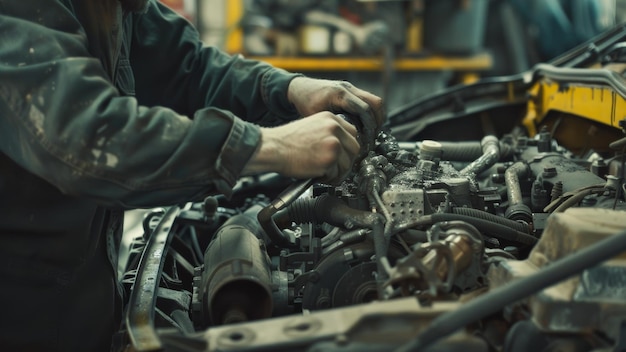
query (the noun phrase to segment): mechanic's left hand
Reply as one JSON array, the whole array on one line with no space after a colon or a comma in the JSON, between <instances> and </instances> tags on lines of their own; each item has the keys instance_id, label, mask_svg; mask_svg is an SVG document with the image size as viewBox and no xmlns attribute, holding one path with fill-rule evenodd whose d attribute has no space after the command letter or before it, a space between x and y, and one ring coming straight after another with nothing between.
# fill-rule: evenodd
<instances>
[{"instance_id":1,"label":"mechanic's left hand","mask_svg":"<svg viewBox=\"0 0 626 352\"><path fill-rule=\"evenodd\" d=\"M323 111L330 111L334 113L346 113L351 115L358 116L363 127L361 139L362 143L361 152L363 157L373 148L375 139L379 130L384 122L385 118L382 99L373 94L355 87L348 82L327 80L304 77L296 77L291 82L288 89L288 98L302 116L308 116Z\"/></svg>"}]
</instances>

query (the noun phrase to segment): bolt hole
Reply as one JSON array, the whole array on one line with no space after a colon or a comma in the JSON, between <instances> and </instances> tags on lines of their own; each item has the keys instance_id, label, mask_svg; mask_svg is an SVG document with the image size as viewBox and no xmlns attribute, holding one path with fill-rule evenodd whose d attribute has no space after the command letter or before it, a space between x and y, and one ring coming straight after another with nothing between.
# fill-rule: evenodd
<instances>
[{"instance_id":1,"label":"bolt hole","mask_svg":"<svg viewBox=\"0 0 626 352\"><path fill-rule=\"evenodd\" d=\"M244 339L244 335L240 332L233 332L229 335L229 339L234 342L238 342Z\"/></svg>"},{"instance_id":2,"label":"bolt hole","mask_svg":"<svg viewBox=\"0 0 626 352\"><path fill-rule=\"evenodd\" d=\"M303 323L296 325L294 328L299 331L305 331L310 329L311 327L312 326L308 323Z\"/></svg>"}]
</instances>

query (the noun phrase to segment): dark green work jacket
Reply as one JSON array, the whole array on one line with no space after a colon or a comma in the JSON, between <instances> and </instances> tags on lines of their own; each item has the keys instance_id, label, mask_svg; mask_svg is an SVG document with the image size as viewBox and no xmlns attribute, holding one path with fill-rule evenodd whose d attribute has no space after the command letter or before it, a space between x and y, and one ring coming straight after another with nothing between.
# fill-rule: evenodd
<instances>
[{"instance_id":1,"label":"dark green work jacket","mask_svg":"<svg viewBox=\"0 0 626 352\"><path fill-rule=\"evenodd\" d=\"M147 13L125 14L116 0L0 0L0 351L92 351L108 349L112 332L117 328L114 277L106 246L122 218L114 215L124 209L159 206L201 199L209 193L228 193L260 141L259 125L274 125L297 117L285 94L293 75L260 63L229 56L199 43L197 33L186 21L153 0L149 1Z\"/></svg>"}]
</instances>

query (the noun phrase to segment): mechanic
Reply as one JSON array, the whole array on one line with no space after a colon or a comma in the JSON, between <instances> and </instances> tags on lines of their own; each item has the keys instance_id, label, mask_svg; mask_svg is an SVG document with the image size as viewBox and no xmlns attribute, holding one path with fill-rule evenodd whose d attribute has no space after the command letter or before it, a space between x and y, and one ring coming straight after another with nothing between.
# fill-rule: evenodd
<instances>
[{"instance_id":1,"label":"mechanic","mask_svg":"<svg viewBox=\"0 0 626 352\"><path fill-rule=\"evenodd\" d=\"M384 119L380 98L346 83L308 78L202 46L198 34L189 23L155 0L0 0L0 305L0 351L107 351L121 320L121 295L114 274L123 210L197 201L214 192L229 195L239 175L273 172L296 178L318 177L333 184L344 178L358 154L367 151ZM359 141L356 128L334 114L342 111L359 117L364 130Z\"/></svg>"}]
</instances>

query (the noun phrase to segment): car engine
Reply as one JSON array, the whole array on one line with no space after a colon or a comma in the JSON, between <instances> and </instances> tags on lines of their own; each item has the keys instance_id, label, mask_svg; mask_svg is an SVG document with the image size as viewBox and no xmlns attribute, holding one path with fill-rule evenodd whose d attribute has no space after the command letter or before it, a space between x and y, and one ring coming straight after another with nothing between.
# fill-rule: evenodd
<instances>
[{"instance_id":1,"label":"car engine","mask_svg":"<svg viewBox=\"0 0 626 352\"><path fill-rule=\"evenodd\" d=\"M215 351L458 351L605 351L626 349L626 188L624 180L626 153L626 86L624 78L626 53L626 28L619 27L552 61L516 76L487 79L472 85L453 87L391 113L387 127L378 136L373 151L355 163L352 174L338 187L309 180L292 180L273 174L242 178L231 197L211 196L200 202L152 210L144 216L143 235L132 240L122 279L127 301L125 323L119 334L120 350Z\"/></svg>"}]
</instances>

